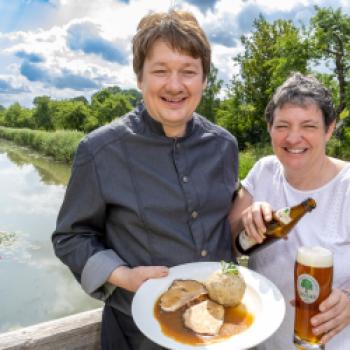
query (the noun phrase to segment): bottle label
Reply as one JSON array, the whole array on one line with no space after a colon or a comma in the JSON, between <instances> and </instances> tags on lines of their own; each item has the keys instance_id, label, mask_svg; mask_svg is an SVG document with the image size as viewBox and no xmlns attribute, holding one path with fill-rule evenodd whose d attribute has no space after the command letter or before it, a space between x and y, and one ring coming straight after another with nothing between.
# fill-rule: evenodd
<instances>
[{"instance_id":1,"label":"bottle label","mask_svg":"<svg viewBox=\"0 0 350 350\"><path fill-rule=\"evenodd\" d=\"M298 294L300 298L303 302L307 304L311 304L315 302L318 298L320 293L320 288L317 280L312 276L308 274L300 274L302 275L298 276L297 282L297 286Z\"/></svg>"},{"instance_id":2,"label":"bottle label","mask_svg":"<svg viewBox=\"0 0 350 350\"><path fill-rule=\"evenodd\" d=\"M279 221L286 225L287 224L289 224L292 220L291 216L290 215L291 210L290 207L288 207L280 209L275 212L276 217L280 220Z\"/></svg>"},{"instance_id":3,"label":"bottle label","mask_svg":"<svg viewBox=\"0 0 350 350\"><path fill-rule=\"evenodd\" d=\"M257 242L248 236L244 230L240 232L239 237L239 243L240 245L244 251L248 250L248 249L257 244Z\"/></svg>"}]
</instances>

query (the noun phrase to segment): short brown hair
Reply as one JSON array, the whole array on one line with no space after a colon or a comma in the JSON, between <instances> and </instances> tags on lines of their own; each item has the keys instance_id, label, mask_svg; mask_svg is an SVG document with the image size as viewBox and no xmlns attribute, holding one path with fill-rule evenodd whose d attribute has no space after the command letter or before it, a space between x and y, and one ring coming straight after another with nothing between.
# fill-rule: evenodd
<instances>
[{"instance_id":1,"label":"short brown hair","mask_svg":"<svg viewBox=\"0 0 350 350\"><path fill-rule=\"evenodd\" d=\"M196 19L190 12L171 10L168 12L163 12L151 13L143 17L139 23L137 28L137 32L133 39L133 69L137 76L138 80L141 80L143 71L144 61L153 44L158 40L164 41L170 45L172 49L186 53L195 58L200 58L202 63L203 71L203 81L209 75L211 59L211 49L206 35Z\"/></svg>"}]
</instances>

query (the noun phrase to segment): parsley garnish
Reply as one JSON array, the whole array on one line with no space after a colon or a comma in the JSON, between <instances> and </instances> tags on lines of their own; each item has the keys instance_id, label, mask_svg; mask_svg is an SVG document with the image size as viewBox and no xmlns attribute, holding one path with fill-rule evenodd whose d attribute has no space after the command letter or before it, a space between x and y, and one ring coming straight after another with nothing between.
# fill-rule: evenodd
<instances>
[{"instance_id":1,"label":"parsley garnish","mask_svg":"<svg viewBox=\"0 0 350 350\"><path fill-rule=\"evenodd\" d=\"M222 260L221 263L222 272L225 274L230 275L238 275L238 273L239 273L236 265L232 262L226 263L226 262Z\"/></svg>"}]
</instances>

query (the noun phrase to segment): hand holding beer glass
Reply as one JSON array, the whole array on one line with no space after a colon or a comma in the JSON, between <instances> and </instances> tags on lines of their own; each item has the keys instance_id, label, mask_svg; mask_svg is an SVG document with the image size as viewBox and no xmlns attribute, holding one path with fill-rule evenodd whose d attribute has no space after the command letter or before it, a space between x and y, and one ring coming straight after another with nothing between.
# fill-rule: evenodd
<instances>
[{"instance_id":1,"label":"hand holding beer glass","mask_svg":"<svg viewBox=\"0 0 350 350\"><path fill-rule=\"evenodd\" d=\"M294 273L295 299L295 316L294 339L294 343L298 349L309 350L317 350L324 349L324 345L320 343L321 336L315 336L312 332L312 327L310 320L313 316L319 313L319 304L328 297L332 290L333 272L333 257L330 250L320 247L299 247L297 254Z\"/></svg>"}]
</instances>

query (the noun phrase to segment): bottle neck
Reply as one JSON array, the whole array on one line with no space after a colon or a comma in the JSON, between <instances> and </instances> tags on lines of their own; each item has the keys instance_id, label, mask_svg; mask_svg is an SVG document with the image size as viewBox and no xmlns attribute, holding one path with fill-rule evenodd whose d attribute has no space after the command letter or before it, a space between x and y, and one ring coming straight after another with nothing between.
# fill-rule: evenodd
<instances>
[{"instance_id":1,"label":"bottle neck","mask_svg":"<svg viewBox=\"0 0 350 350\"><path fill-rule=\"evenodd\" d=\"M316 206L316 204L314 200L309 198L307 199L301 203L304 208L306 212L311 212Z\"/></svg>"}]
</instances>

